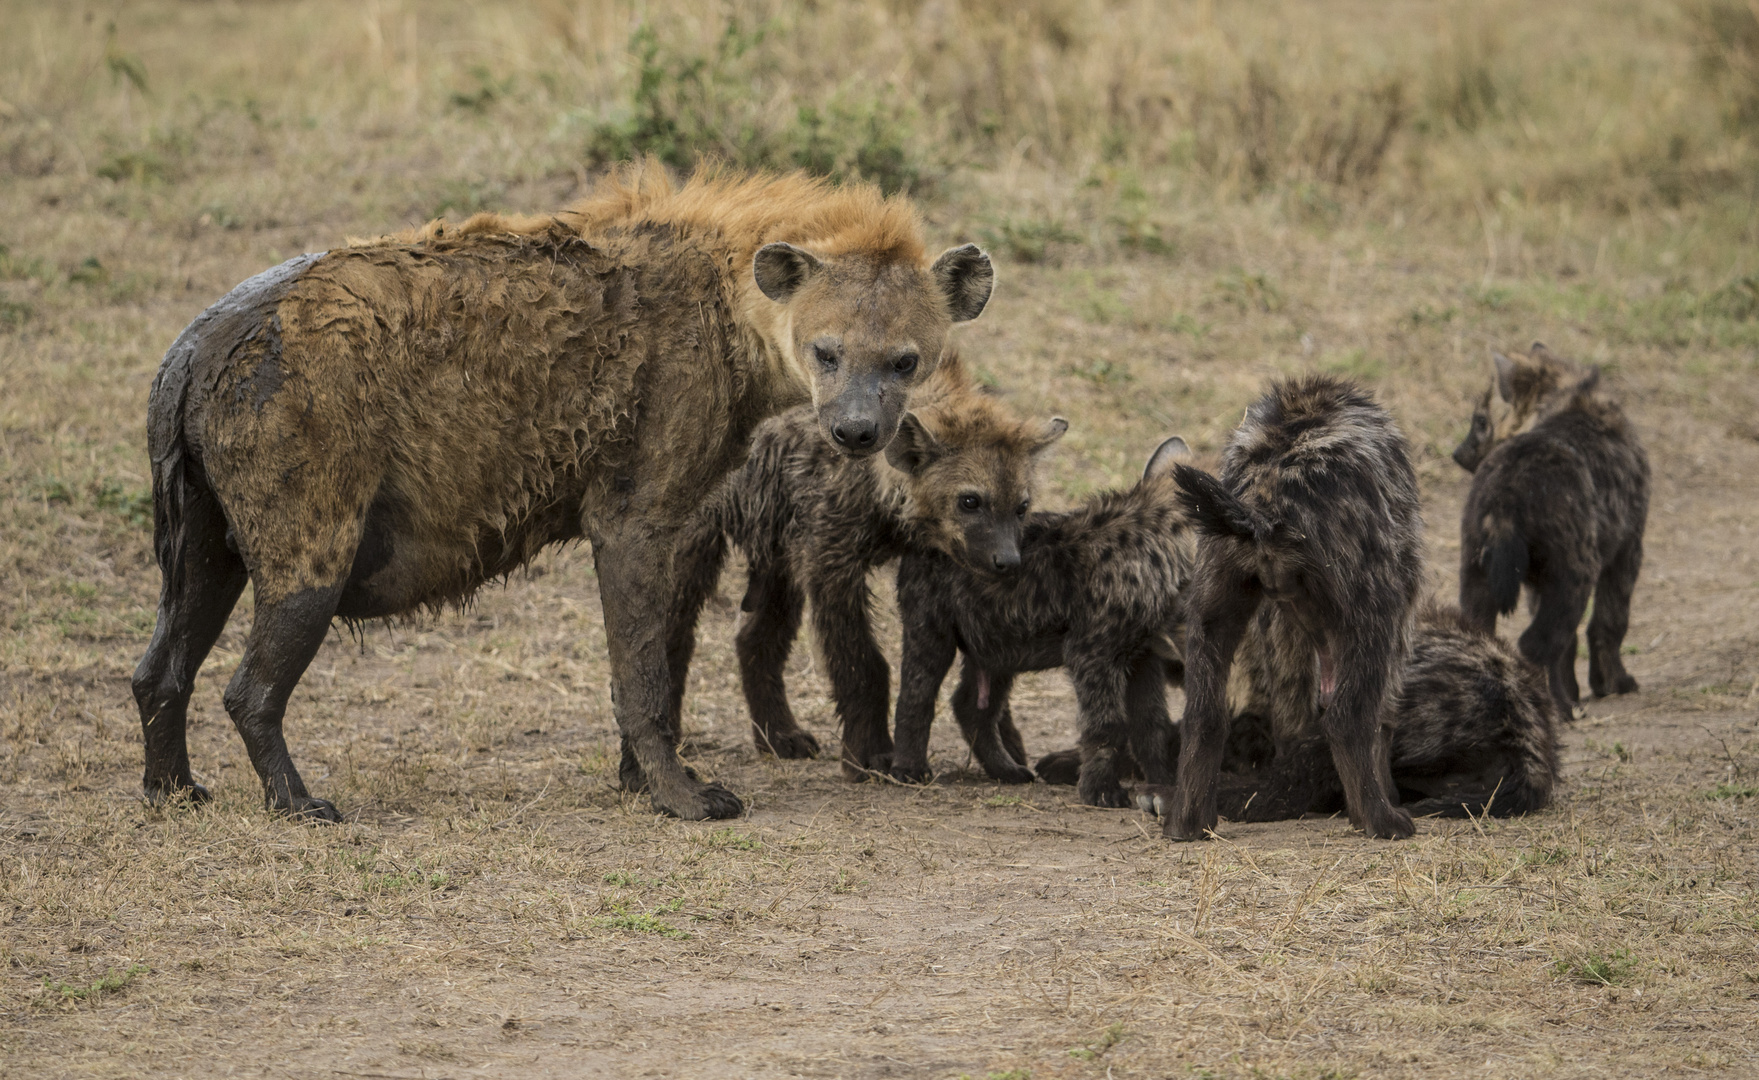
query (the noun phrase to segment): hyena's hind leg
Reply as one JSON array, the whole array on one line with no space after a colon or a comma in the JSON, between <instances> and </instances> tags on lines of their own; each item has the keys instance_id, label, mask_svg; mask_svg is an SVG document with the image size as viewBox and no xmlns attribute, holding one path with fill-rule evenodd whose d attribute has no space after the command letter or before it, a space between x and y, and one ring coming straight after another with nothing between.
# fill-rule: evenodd
<instances>
[{"instance_id":1,"label":"hyena's hind leg","mask_svg":"<svg viewBox=\"0 0 1759 1080\"><path fill-rule=\"evenodd\" d=\"M782 566L754 563L742 607L743 613L735 641L743 689L752 721L754 741L759 751L781 758L816 758L820 748L816 738L799 726L787 699L784 670L802 620L804 598L798 586Z\"/></svg>"},{"instance_id":2,"label":"hyena's hind leg","mask_svg":"<svg viewBox=\"0 0 1759 1080\"><path fill-rule=\"evenodd\" d=\"M163 581L154 635L131 680L139 710L145 747L144 795L155 804L182 795L200 803L210 796L191 776L186 740L188 704L197 672L225 625L248 578L243 561L227 542L227 522L210 488L185 475L169 481L180 490L165 492L163 500L176 503L176 511L162 506L155 539Z\"/></svg>"},{"instance_id":3,"label":"hyena's hind leg","mask_svg":"<svg viewBox=\"0 0 1759 1080\"><path fill-rule=\"evenodd\" d=\"M1596 696L1630 693L1638 689L1638 683L1624 668L1621 651L1628 624L1631 599L1640 571L1642 559L1641 541L1636 539L1603 568L1597 584L1587 635L1589 650L1589 686Z\"/></svg>"},{"instance_id":4,"label":"hyena's hind leg","mask_svg":"<svg viewBox=\"0 0 1759 1080\"><path fill-rule=\"evenodd\" d=\"M268 808L299 818L327 821L342 820L333 802L311 796L291 759L282 729L288 698L324 640L344 587L340 582L334 586L306 588L270 602L259 601L241 662L224 694L224 704L245 743L250 760L264 786Z\"/></svg>"},{"instance_id":5,"label":"hyena's hind leg","mask_svg":"<svg viewBox=\"0 0 1759 1080\"><path fill-rule=\"evenodd\" d=\"M1535 589L1536 611L1531 622L1518 641L1520 654L1547 672L1550 687L1561 717L1572 718L1580 695L1575 670L1578 637L1577 630L1589 601L1592 583L1587 576L1564 572L1551 575Z\"/></svg>"},{"instance_id":6,"label":"hyena's hind leg","mask_svg":"<svg viewBox=\"0 0 1759 1080\"><path fill-rule=\"evenodd\" d=\"M1008 697L1013 680L1013 675L985 672L966 657L961 667L961 675L952 697L952 710L967 743L987 774L998 782L1015 784L1032 782L1035 774L1024 764L1024 751L1017 759L1008 747L1000 726L1008 711Z\"/></svg>"}]
</instances>

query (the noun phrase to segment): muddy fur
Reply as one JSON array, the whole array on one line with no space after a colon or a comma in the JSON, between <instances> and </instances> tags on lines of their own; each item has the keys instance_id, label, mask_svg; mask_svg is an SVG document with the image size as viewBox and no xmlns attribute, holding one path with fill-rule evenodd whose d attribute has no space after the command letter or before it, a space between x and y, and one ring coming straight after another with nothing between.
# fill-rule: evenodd
<instances>
[{"instance_id":1,"label":"muddy fur","mask_svg":"<svg viewBox=\"0 0 1759 1080\"><path fill-rule=\"evenodd\" d=\"M1397 705L1389 768L1405 809L1416 816L1519 815L1541 810L1549 803L1558 768L1554 708L1543 673L1498 638L1466 624L1457 608L1429 603L1419 612ZM1325 743L1311 655L1278 647L1262 610L1236 652L1236 677L1230 691L1235 713L1230 732L1226 768L1237 775L1224 780L1220 801L1222 815L1231 818L1295 817L1306 812L1333 812L1342 807L1342 788Z\"/></svg>"},{"instance_id":2,"label":"muddy fur","mask_svg":"<svg viewBox=\"0 0 1759 1080\"><path fill-rule=\"evenodd\" d=\"M1074 686L1080 713L1078 796L1090 806L1127 806L1119 769L1131 760L1152 783L1171 780L1165 670L1193 555L1192 537L1169 469L1185 449L1175 438L1155 453L1141 482L1130 490L1101 494L1070 513L1034 513L1026 517L1016 565L1000 567L954 542L961 524L960 496L979 487L974 480L946 488L938 512L917 518L917 533L925 538L899 564L898 595L904 640L891 775L914 783L930 776L927 749L937 693L957 651L966 659L953 699L955 717L988 774L1017 783L1032 778L1023 751L1002 746L999 719L1006 714L1012 679L1021 672L1065 667Z\"/></svg>"},{"instance_id":3,"label":"muddy fur","mask_svg":"<svg viewBox=\"0 0 1759 1080\"><path fill-rule=\"evenodd\" d=\"M1641 568L1650 479L1648 460L1635 432L1596 369L1574 364L1536 342L1526 356L1495 355L1496 375L1474 414L1471 430L1453 456L1475 474L1462 517L1460 606L1469 624L1490 632L1498 615L1512 613L1524 586L1536 614L1518 642L1521 654L1545 670L1561 716L1570 717L1580 694L1575 672L1578 627L1592 597L1593 611L1588 628L1590 690L1597 696L1636 691L1638 684L1624 669L1621 653L1633 591Z\"/></svg>"},{"instance_id":4,"label":"muddy fur","mask_svg":"<svg viewBox=\"0 0 1759 1080\"><path fill-rule=\"evenodd\" d=\"M1174 839L1201 839L1217 822L1217 793L1230 720L1226 688L1240 639L1268 600L1267 631L1275 647L1311 659L1325 708L1320 726L1345 792L1350 821L1373 837L1408 837L1414 829L1409 815L1396 806L1388 766L1396 697L1409 649L1412 611L1423 574L1418 492L1406 441L1388 414L1357 387L1322 375L1278 382L1252 406L1227 447L1220 479L1187 465L1177 466L1177 480L1201 536L1187 608L1185 655L1186 699L1176 789L1160 793L1167 810L1163 833ZM1262 809L1254 803L1245 816L1257 820Z\"/></svg>"},{"instance_id":5,"label":"muddy fur","mask_svg":"<svg viewBox=\"0 0 1759 1080\"><path fill-rule=\"evenodd\" d=\"M988 259L971 246L928 263L912 208L860 185L835 188L804 178L700 175L681 187L651 163L610 179L572 211L518 219L487 215L293 260L244 283L191 323L167 352L148 405L157 551L164 579L157 629L133 681L145 733L147 795L206 797L190 774L183 729L194 676L248 578L255 588L256 615L241 664L224 697L273 808L333 820L335 807L310 795L288 755L281 727L287 700L332 620L397 616L463 599L549 544L584 537L593 543L608 635L616 715L624 740L622 781L668 812L695 819L741 813L739 798L690 774L678 760L666 652L675 541L699 503L744 455L752 429L766 416L811 400L822 433L852 453L876 453L892 436L913 387L936 368L951 323L977 315L991 287Z\"/></svg>"},{"instance_id":6,"label":"muddy fur","mask_svg":"<svg viewBox=\"0 0 1759 1080\"><path fill-rule=\"evenodd\" d=\"M694 626L703 602L718 580L729 544L746 556L748 576L735 648L757 748L783 758L816 756L817 739L799 726L788 703L783 674L807 601L822 667L829 679L842 737L842 764L852 779L883 771L890 763L890 670L872 630L870 573L904 553L912 527L921 528L934 485L970 470L1030 501L1033 458L1061 433L1062 425L1029 424L1012 414L997 398L974 385L956 356L951 354L912 396L912 414L899 438L939 448L942 458L913 476L890 464L894 453L858 459L839 454L819 435L809 406L794 410L759 425L750 456L702 507L680 555L682 616L671 652L674 692L679 704L695 641ZM1011 732L1011 746L1020 747L1018 732Z\"/></svg>"}]
</instances>

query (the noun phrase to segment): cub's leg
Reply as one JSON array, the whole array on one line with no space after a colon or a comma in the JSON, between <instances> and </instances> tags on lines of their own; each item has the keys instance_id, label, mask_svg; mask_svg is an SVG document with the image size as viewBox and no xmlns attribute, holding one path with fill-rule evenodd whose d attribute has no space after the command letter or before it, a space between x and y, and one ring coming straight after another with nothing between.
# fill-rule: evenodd
<instances>
[{"instance_id":1,"label":"cub's leg","mask_svg":"<svg viewBox=\"0 0 1759 1080\"><path fill-rule=\"evenodd\" d=\"M1631 599L1640 571L1642 559L1642 543L1638 538L1603 568L1597 584L1587 635L1589 648L1589 686L1596 696L1630 693L1638 689L1637 681L1624 669L1621 651L1628 624Z\"/></svg>"},{"instance_id":2,"label":"cub's leg","mask_svg":"<svg viewBox=\"0 0 1759 1080\"><path fill-rule=\"evenodd\" d=\"M1561 717L1573 717L1578 698L1578 687L1575 671L1577 644L1577 629L1587 606L1593 582L1591 577L1566 571L1549 575L1537 588L1537 610L1533 619L1518 641L1519 650L1523 656L1547 672L1552 693Z\"/></svg>"},{"instance_id":3,"label":"cub's leg","mask_svg":"<svg viewBox=\"0 0 1759 1080\"><path fill-rule=\"evenodd\" d=\"M1177 778L1172 792L1155 802L1164 816L1163 835L1174 840L1201 840L1217 823L1217 785L1228 736L1227 682L1235 651L1263 597L1256 580L1220 559L1201 559L1187 623L1185 686L1186 704L1180 727L1180 751Z\"/></svg>"},{"instance_id":4,"label":"cub's leg","mask_svg":"<svg viewBox=\"0 0 1759 1080\"><path fill-rule=\"evenodd\" d=\"M799 726L787 698L784 670L801 623L804 598L790 576L780 565L753 565L742 607L744 611L736 638L736 652L740 666L742 685L752 721L754 742L759 750L781 758L816 758L820 748L816 738Z\"/></svg>"},{"instance_id":5,"label":"cub's leg","mask_svg":"<svg viewBox=\"0 0 1759 1080\"><path fill-rule=\"evenodd\" d=\"M1385 719L1392 706L1388 690L1396 684L1396 671L1404 659L1388 635L1368 633L1341 634L1334 631L1339 668L1336 692L1331 704L1320 713L1319 726L1326 736L1351 823L1373 838L1402 839L1414 835L1415 827L1409 813L1396 805L1397 791L1391 787L1386 738L1392 727Z\"/></svg>"},{"instance_id":6,"label":"cub's leg","mask_svg":"<svg viewBox=\"0 0 1759 1080\"><path fill-rule=\"evenodd\" d=\"M696 643L696 635L701 609L719 581L727 551L727 541L721 530L704 528L693 534L682 546L675 561L678 587L667 647L671 686L668 702L668 729L681 732L682 702L686 692L689 671Z\"/></svg>"},{"instance_id":7,"label":"cub's leg","mask_svg":"<svg viewBox=\"0 0 1759 1080\"><path fill-rule=\"evenodd\" d=\"M1159 656L1149 655L1138 662L1130 675L1126 708L1130 753L1143 781L1148 785L1165 786L1174 782L1178 736L1167 711L1165 662Z\"/></svg>"},{"instance_id":8,"label":"cub's leg","mask_svg":"<svg viewBox=\"0 0 1759 1080\"><path fill-rule=\"evenodd\" d=\"M892 763L892 737L887 728L890 705L890 669L874 638L869 613L869 597L865 565L838 572L827 572L809 583L814 632L831 686L835 707L842 730L842 759L844 775L851 780L863 780L874 771L884 772ZM926 771L926 756L918 765Z\"/></svg>"},{"instance_id":9,"label":"cub's leg","mask_svg":"<svg viewBox=\"0 0 1759 1080\"><path fill-rule=\"evenodd\" d=\"M1032 782L1034 774L1024 763L1024 754L1016 759L1007 745L1000 725L1008 710L1007 701L1014 675L991 673L980 668L967 657L962 665L960 678L952 697L952 710L965 739L987 774L998 782L1015 784Z\"/></svg>"},{"instance_id":10,"label":"cub's leg","mask_svg":"<svg viewBox=\"0 0 1759 1080\"><path fill-rule=\"evenodd\" d=\"M145 747L144 795L155 804L182 796L197 802L208 801L209 793L192 779L186 742L187 708L198 670L222 630L248 578L242 560L226 543L227 523L210 489L185 475L170 481L183 489L174 496L178 509L174 517L164 511L155 536L163 587L154 634L131 682L139 710Z\"/></svg>"},{"instance_id":11,"label":"cub's leg","mask_svg":"<svg viewBox=\"0 0 1759 1080\"><path fill-rule=\"evenodd\" d=\"M958 649L950 629L922 620L907 619L904 628L900 682L890 773L893 778L907 782L918 783L927 781L931 775L926 755L937 695Z\"/></svg>"},{"instance_id":12,"label":"cub's leg","mask_svg":"<svg viewBox=\"0 0 1759 1080\"><path fill-rule=\"evenodd\" d=\"M1130 806L1130 799L1120 784L1121 773L1130 753L1129 698L1131 667L1119 658L1115 642L1090 642L1066 646L1066 667L1074 686L1079 712L1079 735L1080 766L1076 794L1085 805L1119 808Z\"/></svg>"}]
</instances>

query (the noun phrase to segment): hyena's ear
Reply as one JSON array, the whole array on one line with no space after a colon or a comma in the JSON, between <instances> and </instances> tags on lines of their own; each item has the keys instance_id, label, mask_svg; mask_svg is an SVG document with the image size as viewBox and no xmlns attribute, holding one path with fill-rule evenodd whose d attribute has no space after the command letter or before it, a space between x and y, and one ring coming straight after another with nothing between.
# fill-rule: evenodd
<instances>
[{"instance_id":1,"label":"hyena's ear","mask_svg":"<svg viewBox=\"0 0 1759 1080\"><path fill-rule=\"evenodd\" d=\"M766 245L758 250L754 258L753 271L756 282L765 296L779 303L785 303L803 285L822 268L822 262L808 251L787 243L778 242Z\"/></svg>"},{"instance_id":2,"label":"hyena's ear","mask_svg":"<svg viewBox=\"0 0 1759 1080\"><path fill-rule=\"evenodd\" d=\"M993 291L994 272L990 257L974 243L946 250L937 259L930 269L935 281L947 299L949 311L954 322L971 321L982 313Z\"/></svg>"},{"instance_id":3,"label":"hyena's ear","mask_svg":"<svg viewBox=\"0 0 1759 1080\"><path fill-rule=\"evenodd\" d=\"M1049 448L1065 434L1068 428L1068 421L1061 417L1052 417L1044 426L1037 435L1031 447L1031 454L1038 454Z\"/></svg>"},{"instance_id":4,"label":"hyena's ear","mask_svg":"<svg viewBox=\"0 0 1759 1080\"><path fill-rule=\"evenodd\" d=\"M902 417L897 433L884 452L888 463L893 467L909 475L915 475L947 453L947 448L926 429L915 415L907 412Z\"/></svg>"},{"instance_id":5,"label":"hyena's ear","mask_svg":"<svg viewBox=\"0 0 1759 1080\"><path fill-rule=\"evenodd\" d=\"M1515 383L1519 370L1519 363L1501 353L1493 351L1492 356L1496 372L1498 393L1504 402L1513 403L1516 395Z\"/></svg>"},{"instance_id":6,"label":"hyena's ear","mask_svg":"<svg viewBox=\"0 0 1759 1080\"><path fill-rule=\"evenodd\" d=\"M1176 463L1190 459L1192 455L1187 443L1180 436L1173 436L1162 442L1152 454L1145 468L1143 481L1170 473Z\"/></svg>"}]
</instances>

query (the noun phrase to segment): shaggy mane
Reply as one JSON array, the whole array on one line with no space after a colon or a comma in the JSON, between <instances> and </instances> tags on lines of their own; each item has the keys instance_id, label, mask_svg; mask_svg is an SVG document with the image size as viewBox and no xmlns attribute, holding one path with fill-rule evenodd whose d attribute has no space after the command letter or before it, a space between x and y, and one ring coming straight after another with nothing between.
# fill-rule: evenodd
<instances>
[{"instance_id":1,"label":"shaggy mane","mask_svg":"<svg viewBox=\"0 0 1759 1080\"><path fill-rule=\"evenodd\" d=\"M859 252L884 263L927 263L919 215L904 197L884 197L875 185L860 183L837 186L802 173L736 173L717 166L702 166L681 186L657 159L649 158L620 166L598 182L592 193L554 215L508 215L484 211L454 226L442 218L410 230L365 241L369 244L420 244L485 234L537 235L559 228L586 238L614 229L647 225L671 227L680 234L720 238L740 262L748 261L763 244L781 241L796 243L829 257Z\"/></svg>"}]
</instances>

